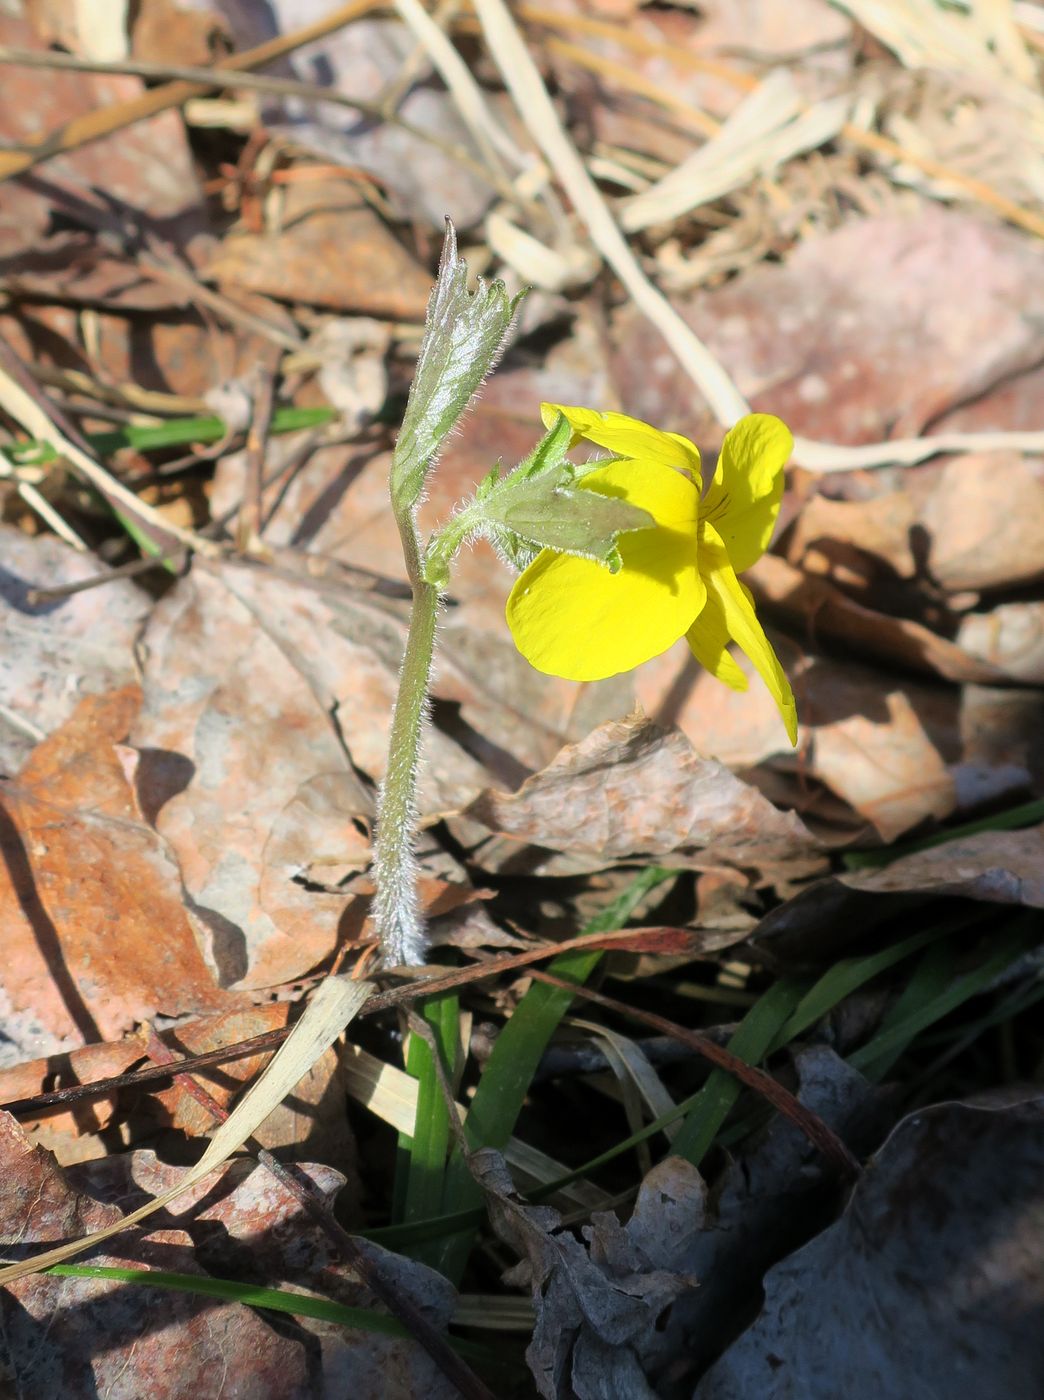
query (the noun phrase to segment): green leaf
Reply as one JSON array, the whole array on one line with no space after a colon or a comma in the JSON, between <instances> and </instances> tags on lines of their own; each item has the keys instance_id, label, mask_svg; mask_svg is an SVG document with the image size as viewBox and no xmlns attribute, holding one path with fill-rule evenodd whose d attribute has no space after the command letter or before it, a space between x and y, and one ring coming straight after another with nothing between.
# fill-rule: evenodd
<instances>
[{"instance_id":1,"label":"green leaf","mask_svg":"<svg viewBox=\"0 0 1044 1400\"><path fill-rule=\"evenodd\" d=\"M529 456L519 463L512 471L509 478L515 481L534 478L569 465L565 460L565 455L569 448L572 436L570 425L563 415L559 413L553 426L548 430Z\"/></svg>"},{"instance_id":2,"label":"green leaf","mask_svg":"<svg viewBox=\"0 0 1044 1400\"><path fill-rule=\"evenodd\" d=\"M509 299L503 282L484 283L480 280L474 295L467 290L467 265L458 255L454 227L448 223L438 277L428 305L425 332L392 463L390 485L393 505L397 513L412 509L420 498L428 472L443 443L487 375L493 370L502 352L519 298Z\"/></svg>"}]
</instances>

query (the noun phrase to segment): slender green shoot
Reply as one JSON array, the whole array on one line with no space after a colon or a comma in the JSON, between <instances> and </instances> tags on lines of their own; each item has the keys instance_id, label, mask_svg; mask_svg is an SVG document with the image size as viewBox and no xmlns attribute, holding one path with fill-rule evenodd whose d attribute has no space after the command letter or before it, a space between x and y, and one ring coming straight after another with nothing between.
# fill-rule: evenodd
<instances>
[{"instance_id":1,"label":"slender green shoot","mask_svg":"<svg viewBox=\"0 0 1044 1400\"><path fill-rule=\"evenodd\" d=\"M502 1149L512 1133L540 1058L574 998L567 990L539 982L532 983L498 1037L471 1104L464 1128L470 1146ZM587 936L620 928L652 889L672 876L672 871L654 865L641 872L628 889L582 931ZM482 1200L481 1192L459 1152L454 1153L447 1168L442 1212L451 1215L477 1206ZM578 951L560 956L550 964L549 971L563 979L583 984L605 955L601 950L588 953ZM435 1266L453 1280L460 1278L474 1237L469 1230L445 1241Z\"/></svg>"}]
</instances>

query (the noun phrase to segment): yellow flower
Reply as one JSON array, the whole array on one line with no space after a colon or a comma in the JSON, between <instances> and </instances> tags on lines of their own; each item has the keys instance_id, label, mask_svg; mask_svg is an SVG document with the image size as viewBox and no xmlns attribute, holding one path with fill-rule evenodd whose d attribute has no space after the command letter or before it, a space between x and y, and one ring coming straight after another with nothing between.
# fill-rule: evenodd
<instances>
[{"instance_id":1,"label":"yellow flower","mask_svg":"<svg viewBox=\"0 0 1044 1400\"><path fill-rule=\"evenodd\" d=\"M703 498L699 451L690 441L621 414L544 403L541 416L549 427L561 412L573 431L573 445L583 440L607 450L613 458L581 478L583 488L625 500L653 515L656 526L619 535L622 568L615 575L598 562L544 549L517 579L507 603L507 620L519 651L540 671L581 682L602 679L630 669L661 653L684 635L698 661L733 690L747 689L747 677L725 648L732 640L747 654L775 700L792 744L797 738L796 704L788 680L756 617L750 593L736 576L759 559L770 541L782 495L784 466L793 448L792 434L780 420L764 413L745 416L726 435L713 480Z\"/></svg>"}]
</instances>

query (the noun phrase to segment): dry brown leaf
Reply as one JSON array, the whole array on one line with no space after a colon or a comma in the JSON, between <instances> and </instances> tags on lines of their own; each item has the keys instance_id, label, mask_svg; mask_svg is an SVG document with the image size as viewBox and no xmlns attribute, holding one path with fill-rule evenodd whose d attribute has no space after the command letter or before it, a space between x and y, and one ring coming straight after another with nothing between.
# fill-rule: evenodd
<instances>
[{"instance_id":1,"label":"dry brown leaf","mask_svg":"<svg viewBox=\"0 0 1044 1400\"><path fill-rule=\"evenodd\" d=\"M852 444L919 434L947 409L1038 363L1044 354L1044 263L1028 238L963 212L923 206L913 214L866 217L798 245L782 265L762 264L720 289L677 300L677 307L759 410L778 413L798 434ZM629 306L615 321L616 388L632 413L667 429L716 435L694 400L689 383L640 314Z\"/></svg>"},{"instance_id":2,"label":"dry brown leaf","mask_svg":"<svg viewBox=\"0 0 1044 1400\"><path fill-rule=\"evenodd\" d=\"M957 798L953 777L925 729L909 697L900 689L883 696L887 714L883 718L855 713L834 724L824 723L815 728L813 768L817 776L870 822L886 844L927 819L942 820L955 810Z\"/></svg>"},{"instance_id":3,"label":"dry brown leaf","mask_svg":"<svg viewBox=\"0 0 1044 1400\"><path fill-rule=\"evenodd\" d=\"M139 788L143 806L175 853L194 913L209 932L213 956L225 981L252 988L286 982L322 963L343 939L358 933L365 906L346 883L368 863L372 790L357 774L383 777L389 725L405 628L403 615L340 588L329 594L255 568L231 565L216 572L195 571L158 604L145 636L145 703L132 737L140 753ZM427 735L421 793L423 810L454 805L488 781L487 770L435 727Z\"/></svg>"},{"instance_id":4,"label":"dry brown leaf","mask_svg":"<svg viewBox=\"0 0 1044 1400\"><path fill-rule=\"evenodd\" d=\"M152 1289L130 1289L116 1281L67 1279L51 1275L33 1275L7 1285L0 1372L16 1394L61 1394L75 1400L122 1393L149 1394L159 1400L186 1400L213 1392L213 1380L234 1364L238 1383L260 1399L286 1395L286 1381L303 1372L300 1343L270 1327L258 1314L233 1304ZM0 1191L0 1247L9 1256L13 1247L59 1240L104 1226L119 1218L120 1210L75 1188L43 1149L32 1146L9 1115L0 1113L0 1153L3 1187ZM185 1232L168 1228L132 1242L121 1240L111 1255L94 1256L95 1264L169 1269L188 1274L203 1274Z\"/></svg>"},{"instance_id":5,"label":"dry brown leaf","mask_svg":"<svg viewBox=\"0 0 1044 1400\"><path fill-rule=\"evenodd\" d=\"M271 1400L293 1395L324 1400L350 1392L366 1400L427 1394L449 1398L452 1388L413 1341L343 1328L340 1324L286 1318L278 1325L244 1305L161 1289L133 1288L119 1282L37 1274L7 1284L0 1371L22 1395L52 1394L56 1387L71 1400L91 1400L98 1395L149 1395L158 1400L191 1400L228 1391L229 1377L234 1377L235 1393ZM303 1216L299 1204L266 1172L242 1160L224 1167L167 1205L175 1228L121 1236L91 1263L205 1275L204 1267L221 1277L237 1277L249 1256L249 1281L300 1289L355 1307L374 1307L373 1297L332 1254L325 1237ZM113 1223L127 1210L180 1183L187 1170L158 1162L153 1153L139 1152L106 1158L63 1173L44 1150L33 1147L8 1114L0 1114L0 1249L7 1257L26 1246L62 1239ZM450 1284L431 1271L367 1245L400 1290L444 1327L455 1298ZM298 1168L331 1200L344 1183L343 1175L325 1165Z\"/></svg>"},{"instance_id":6,"label":"dry brown leaf","mask_svg":"<svg viewBox=\"0 0 1044 1400\"><path fill-rule=\"evenodd\" d=\"M766 603L811 639L821 637L897 666L959 682L994 683L1005 678L1005 672L913 620L888 616L852 599L824 579L809 576L776 555L764 555L744 576L759 602Z\"/></svg>"},{"instance_id":7,"label":"dry brown leaf","mask_svg":"<svg viewBox=\"0 0 1044 1400\"><path fill-rule=\"evenodd\" d=\"M226 1008L232 999L220 989L204 958L182 904L178 874L161 839L139 818L117 748L131 727L140 703L140 692L132 686L108 695L83 699L70 720L38 746L17 780L4 787L3 869L0 873L0 919L5 943L5 1030L17 1058L32 1058L88 1042L118 1037L136 1022L161 1012L172 1015Z\"/></svg>"},{"instance_id":8,"label":"dry brown leaf","mask_svg":"<svg viewBox=\"0 0 1044 1400\"><path fill-rule=\"evenodd\" d=\"M92 231L100 226L115 236L122 234L121 207L178 244L202 247L206 226L201 193L180 113L168 111L140 121L116 134L55 157L31 177L6 185L0 211L0 256L8 289L19 288L40 295L84 298L143 308L172 304L169 291L142 277L132 258L116 253ZM132 76L50 71L7 65L4 76L4 101L0 115L0 139L6 147L39 142L75 117L141 94L142 80ZM47 47L30 25L8 13L0 16L0 45L36 49ZM56 211L92 232L51 228Z\"/></svg>"},{"instance_id":9,"label":"dry brown leaf","mask_svg":"<svg viewBox=\"0 0 1044 1400\"><path fill-rule=\"evenodd\" d=\"M95 1043L70 1052L22 1062L0 1069L0 1103L10 1103L42 1093L124 1074L146 1057L146 1034L139 1032L118 1041ZM21 1129L35 1146L47 1148L62 1166L106 1154L111 1148L99 1135L119 1118L118 1095L87 1099L65 1111L48 1110L37 1116L22 1115L19 1119Z\"/></svg>"},{"instance_id":10,"label":"dry brown leaf","mask_svg":"<svg viewBox=\"0 0 1044 1400\"><path fill-rule=\"evenodd\" d=\"M920 509L920 521L930 540L927 568L944 587L952 590L1012 587L1044 576L1044 481L1026 460L1014 453L993 453L959 458L944 467L937 484Z\"/></svg>"},{"instance_id":11,"label":"dry brown leaf","mask_svg":"<svg viewBox=\"0 0 1044 1400\"><path fill-rule=\"evenodd\" d=\"M486 790L461 810L460 816L506 838L508 847L536 846L566 856L570 872L591 871L639 857L670 858L673 863L700 868L723 866L749 868L773 878L811 872L823 863L818 844L795 814L778 811L766 798L713 759L700 757L680 731L665 731L641 715L605 724L578 743L565 746L546 768L527 780L515 794ZM559 872L565 862L544 857L536 862L544 872Z\"/></svg>"},{"instance_id":12,"label":"dry brown leaf","mask_svg":"<svg viewBox=\"0 0 1044 1400\"><path fill-rule=\"evenodd\" d=\"M274 225L259 234L245 229L228 234L205 270L222 287L258 292L284 300L406 321L423 321L431 286L430 275L401 244L349 181L305 180L288 185Z\"/></svg>"},{"instance_id":13,"label":"dry brown leaf","mask_svg":"<svg viewBox=\"0 0 1044 1400\"><path fill-rule=\"evenodd\" d=\"M979 657L1011 678L1027 684L1044 684L1044 602L1005 603L987 613L972 613L964 618L958 628L957 641L966 652Z\"/></svg>"},{"instance_id":14,"label":"dry brown leaf","mask_svg":"<svg viewBox=\"0 0 1044 1400\"><path fill-rule=\"evenodd\" d=\"M845 663L806 652L791 639L770 630L771 638L795 690L802 740L797 757L791 758L773 699L742 655L737 660L750 678L750 690L737 695L699 667L683 643L637 673L639 700L658 723L676 723L699 747L733 769L749 770L748 778L801 813L820 835L849 841L859 832L850 815L854 810L886 839L953 811L957 801L956 779L951 767L963 758L958 721L960 698L956 688L925 685L853 662ZM850 813L846 820L820 784L842 799ZM778 780L792 774L785 789Z\"/></svg>"}]
</instances>

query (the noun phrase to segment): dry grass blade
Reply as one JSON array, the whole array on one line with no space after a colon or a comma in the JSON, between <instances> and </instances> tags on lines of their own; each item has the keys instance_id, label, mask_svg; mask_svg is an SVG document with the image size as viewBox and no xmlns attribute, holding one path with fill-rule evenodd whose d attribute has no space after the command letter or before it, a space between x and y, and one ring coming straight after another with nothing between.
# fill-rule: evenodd
<instances>
[{"instance_id":1,"label":"dry grass blade","mask_svg":"<svg viewBox=\"0 0 1044 1400\"><path fill-rule=\"evenodd\" d=\"M418 1082L413 1076L370 1054L359 1046L348 1046L345 1063L348 1092L373 1113L401 1133L411 1137L415 1133L418 1101ZM512 1137L504 1150L505 1160L533 1183L544 1184L567 1175L567 1168L549 1156ZM563 1188L562 1194L573 1205L588 1210L607 1209L610 1199L607 1193L587 1182L577 1181ZM457 1103L458 1118L463 1122L466 1109Z\"/></svg>"},{"instance_id":2,"label":"dry grass blade","mask_svg":"<svg viewBox=\"0 0 1044 1400\"><path fill-rule=\"evenodd\" d=\"M81 1239L74 1240L22 1262L0 1269L0 1285L72 1258L150 1216L222 1164L245 1142L344 1030L370 996L372 985L331 975L321 984L282 1046L224 1123L217 1128L205 1153L178 1184L114 1224Z\"/></svg>"},{"instance_id":3,"label":"dry grass blade","mask_svg":"<svg viewBox=\"0 0 1044 1400\"><path fill-rule=\"evenodd\" d=\"M784 69L776 70L739 105L715 136L648 189L622 202L620 225L630 233L683 216L699 206L741 188L758 174L767 174L794 156L816 148L837 136L844 125L852 99L843 95L805 108L791 75Z\"/></svg>"},{"instance_id":4,"label":"dry grass blade","mask_svg":"<svg viewBox=\"0 0 1044 1400\"><path fill-rule=\"evenodd\" d=\"M72 441L47 410L44 398L7 346L0 341L0 405L37 441L48 443L75 468L78 474L118 511L137 521L150 537L170 543L175 541L202 554L219 552L218 546L195 533L171 522L146 504L102 467L89 453Z\"/></svg>"},{"instance_id":5,"label":"dry grass blade","mask_svg":"<svg viewBox=\"0 0 1044 1400\"><path fill-rule=\"evenodd\" d=\"M490 110L478 85L457 51L444 32L417 0L394 0L396 11L428 52L431 61L443 79L479 149L490 166L504 180L508 179L505 161L517 171L525 168L529 161L524 153L518 149Z\"/></svg>"},{"instance_id":6,"label":"dry grass blade","mask_svg":"<svg viewBox=\"0 0 1044 1400\"><path fill-rule=\"evenodd\" d=\"M588 228L593 243L617 275L637 307L658 330L707 401L719 422L727 428L751 410L726 370L645 275L560 120L524 40L503 0L475 0L475 8L491 53L523 119ZM961 434L850 447L796 438L794 458L807 469L815 472L848 471L888 464L920 462L942 451L977 451L1001 446L1024 451L1044 451L1044 433L1014 433L1006 434ZM841 123L841 128L847 135L850 124Z\"/></svg>"},{"instance_id":7,"label":"dry grass blade","mask_svg":"<svg viewBox=\"0 0 1044 1400\"><path fill-rule=\"evenodd\" d=\"M720 422L730 425L749 411L749 407L727 373L651 282L645 276L559 118L537 68L511 14L501 0L477 0L475 5L489 48L517 108L589 230L594 245L616 273L638 307L657 328L706 398Z\"/></svg>"}]
</instances>

